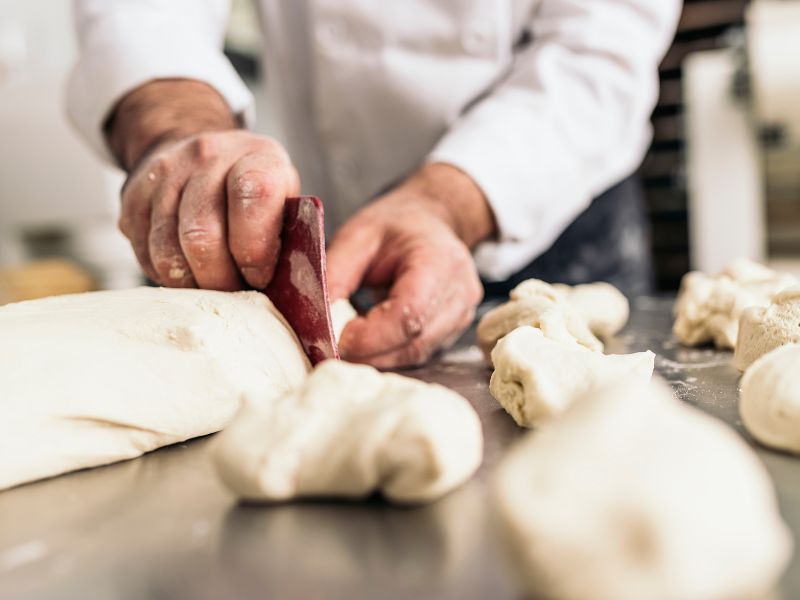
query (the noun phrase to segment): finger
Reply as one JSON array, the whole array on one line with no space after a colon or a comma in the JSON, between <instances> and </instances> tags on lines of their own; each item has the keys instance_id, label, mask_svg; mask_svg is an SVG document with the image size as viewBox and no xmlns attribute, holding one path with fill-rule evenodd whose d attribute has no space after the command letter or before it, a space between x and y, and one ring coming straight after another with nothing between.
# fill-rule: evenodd
<instances>
[{"instance_id":1,"label":"finger","mask_svg":"<svg viewBox=\"0 0 800 600\"><path fill-rule=\"evenodd\" d=\"M471 307L464 307L459 314L443 314L439 317L434 319L423 335L398 348L381 354L356 361L366 363L380 369L389 369L418 366L425 363L436 353L451 346L461 335L472 322L474 318L475 309Z\"/></svg>"},{"instance_id":2,"label":"finger","mask_svg":"<svg viewBox=\"0 0 800 600\"><path fill-rule=\"evenodd\" d=\"M179 223L178 214L181 195L186 177L166 177L157 183L152 193L150 225L148 243L148 247L151 263L158 275L161 283L168 287L195 287L195 281L189 264L183 254L178 235Z\"/></svg>"},{"instance_id":3,"label":"finger","mask_svg":"<svg viewBox=\"0 0 800 600\"><path fill-rule=\"evenodd\" d=\"M356 221L344 226L334 237L327 251L327 281L329 293L331 300L346 299L358 290L382 242L381 234L371 227L361 226Z\"/></svg>"},{"instance_id":4,"label":"finger","mask_svg":"<svg viewBox=\"0 0 800 600\"><path fill-rule=\"evenodd\" d=\"M132 178L126 183L121 195L121 209L118 228L130 242L137 260L148 278L159 283L160 279L150 260L148 239L151 213L151 207L146 175Z\"/></svg>"},{"instance_id":5,"label":"finger","mask_svg":"<svg viewBox=\"0 0 800 600\"><path fill-rule=\"evenodd\" d=\"M343 356L350 360L366 358L400 348L420 336L429 324L442 303L443 292L450 290L443 283L441 270L436 268L421 256L410 256L403 259L407 261L398 273L388 299L375 306L364 316L351 321L343 331L339 346Z\"/></svg>"},{"instance_id":6,"label":"finger","mask_svg":"<svg viewBox=\"0 0 800 600\"><path fill-rule=\"evenodd\" d=\"M236 163L227 175L227 202L229 247L236 264L247 283L254 288L263 290L272 279L280 248L280 236L283 220L285 198L293 186L288 166L284 161L265 153L253 153L245 156Z\"/></svg>"},{"instance_id":7,"label":"finger","mask_svg":"<svg viewBox=\"0 0 800 600\"><path fill-rule=\"evenodd\" d=\"M195 281L200 288L228 291L238 290L243 287L234 261L227 244L227 224L225 200L225 188L226 182L224 174L212 172L206 174L190 178L183 189L178 210L179 225L178 229L180 246L192 272Z\"/></svg>"}]
</instances>

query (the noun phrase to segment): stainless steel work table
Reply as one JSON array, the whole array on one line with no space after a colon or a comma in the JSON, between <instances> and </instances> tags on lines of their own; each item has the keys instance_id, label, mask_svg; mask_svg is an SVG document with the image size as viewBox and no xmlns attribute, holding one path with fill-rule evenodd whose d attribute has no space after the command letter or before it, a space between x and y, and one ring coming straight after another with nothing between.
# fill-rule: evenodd
<instances>
[{"instance_id":1,"label":"stainless steel work table","mask_svg":"<svg viewBox=\"0 0 800 600\"><path fill-rule=\"evenodd\" d=\"M149 598L166 599L189 598L469 598L518 599L523 596L507 570L497 541L492 532L486 482L509 444L523 433L487 393L489 372L480 362L471 330L456 347L429 366L408 373L425 380L439 382L458 391L472 402L483 421L486 443L484 464L476 477L462 488L435 504L416 508L393 507L376 497L363 502L306 502L272 506L239 505L216 479L205 453L214 436L166 448L136 460L76 473L0 492L0 598L71 598L80 599ZM738 372L730 365L730 354L704 349L683 349L670 337L670 300L644 297L636 299L630 325L606 350L615 353L651 349L657 353L657 371L671 382L678 396L742 430L736 409ZM783 514L797 536L800 531L800 460L757 447L777 485ZM800 598L800 566L795 558L783 581L783 598Z\"/></svg>"}]
</instances>

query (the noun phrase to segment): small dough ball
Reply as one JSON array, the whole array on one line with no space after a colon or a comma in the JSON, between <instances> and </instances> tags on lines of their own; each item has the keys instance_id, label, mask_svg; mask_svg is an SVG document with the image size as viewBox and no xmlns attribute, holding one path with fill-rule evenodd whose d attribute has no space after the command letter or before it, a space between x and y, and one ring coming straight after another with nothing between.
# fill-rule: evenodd
<instances>
[{"instance_id":1,"label":"small dough ball","mask_svg":"<svg viewBox=\"0 0 800 600\"><path fill-rule=\"evenodd\" d=\"M490 393L514 419L517 424L524 427L536 427L567 409L576 399L595 386L601 386L625 377L645 382L651 378L654 366L654 354L650 351L627 355L608 355L592 352L574 343L566 344L554 341L543 335L541 331L532 327L522 327L516 329L499 341L492 353L492 358L495 368L490 381Z\"/></svg>"},{"instance_id":2,"label":"small dough ball","mask_svg":"<svg viewBox=\"0 0 800 600\"><path fill-rule=\"evenodd\" d=\"M739 325L739 332L734 355L734 366L742 372L752 364L755 360L774 349L786 344L800 342L800 286L794 286L778 294L768 307L750 307L743 312Z\"/></svg>"},{"instance_id":3,"label":"small dough ball","mask_svg":"<svg viewBox=\"0 0 800 600\"><path fill-rule=\"evenodd\" d=\"M623 329L629 319L630 309L628 299L614 286L605 282L597 282L593 283L570 286L558 283L552 286L564 295L571 309L584 318L593 334L603 339L607 339L613 336Z\"/></svg>"},{"instance_id":4,"label":"small dough ball","mask_svg":"<svg viewBox=\"0 0 800 600\"><path fill-rule=\"evenodd\" d=\"M357 312L348 299L340 299L330 303L330 310L334 337L337 342L340 340L342 332L347 324L358 316Z\"/></svg>"},{"instance_id":5,"label":"small dough ball","mask_svg":"<svg viewBox=\"0 0 800 600\"><path fill-rule=\"evenodd\" d=\"M481 464L483 443L481 424L473 408L463 397L446 388L393 374L383 374L370 367L331 360L318 365L301 389L269 402L247 401L231 425L219 437L213 453L219 477L234 493L246 499L275 502L302 497L341 497L362 498L380 490L389 500L406 503L433 501L468 480Z\"/></svg>"},{"instance_id":6,"label":"small dough ball","mask_svg":"<svg viewBox=\"0 0 800 600\"><path fill-rule=\"evenodd\" d=\"M496 512L510 557L528 591L537 598L580 600L648 600L761 598L775 586L791 555L792 538L779 513L772 483L758 458L736 433L716 420L672 398L663 384L640 385L629 382L589 393L561 417L519 441L499 465L493 487Z\"/></svg>"},{"instance_id":7,"label":"small dough ball","mask_svg":"<svg viewBox=\"0 0 800 600\"><path fill-rule=\"evenodd\" d=\"M603 344L591 332L584 318L570 308L560 293L547 283L537 280L529 280L516 287L511 294L511 300L486 313L477 325L477 340L488 364L491 364L491 353L498 340L520 326L530 326L539 328L545 336L556 341L579 344L593 351L602 352Z\"/></svg>"},{"instance_id":8,"label":"small dough ball","mask_svg":"<svg viewBox=\"0 0 800 600\"><path fill-rule=\"evenodd\" d=\"M694 346L712 342L720 349L735 349L739 328L739 320L745 309L754 306L767 306L777 294L789 287L798 283L795 277L786 273L780 273L746 259L738 259L717 275L710 276L700 272L690 272L684 276L674 309L675 319L673 334L685 345Z\"/></svg>"},{"instance_id":9,"label":"small dough ball","mask_svg":"<svg viewBox=\"0 0 800 600\"><path fill-rule=\"evenodd\" d=\"M746 428L758 441L767 446L800 454L800 368L800 344L788 344L772 351L759 358L746 371L741 381L740 415Z\"/></svg>"}]
</instances>

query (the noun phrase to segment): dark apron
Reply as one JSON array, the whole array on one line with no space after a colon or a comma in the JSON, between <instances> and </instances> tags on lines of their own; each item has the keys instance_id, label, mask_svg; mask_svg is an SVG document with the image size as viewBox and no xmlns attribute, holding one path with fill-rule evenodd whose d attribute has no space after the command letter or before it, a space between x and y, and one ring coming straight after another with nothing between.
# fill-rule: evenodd
<instances>
[{"instance_id":1,"label":"dark apron","mask_svg":"<svg viewBox=\"0 0 800 600\"><path fill-rule=\"evenodd\" d=\"M607 281L629 296L651 293L654 288L654 275L650 244L649 227L641 184L637 176L631 176L594 199L588 208L577 217L548 250L507 280L500 282L484 282L487 298L506 297L511 289L525 279L536 278L551 283L564 283L572 285L595 281Z\"/></svg>"}]
</instances>

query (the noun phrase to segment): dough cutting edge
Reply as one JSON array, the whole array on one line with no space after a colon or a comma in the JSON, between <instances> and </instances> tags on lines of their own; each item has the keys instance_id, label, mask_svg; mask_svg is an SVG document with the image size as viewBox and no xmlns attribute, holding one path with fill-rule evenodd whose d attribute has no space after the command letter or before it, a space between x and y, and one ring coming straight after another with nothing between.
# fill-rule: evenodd
<instances>
[{"instance_id":1,"label":"dough cutting edge","mask_svg":"<svg viewBox=\"0 0 800 600\"><path fill-rule=\"evenodd\" d=\"M282 314L298 337L305 352L313 365L330 358L338 359L339 355L332 325L326 275L326 262L324 228L324 208L319 198L312 196L288 197L285 203L283 228L281 236L281 248L273 278L264 292Z\"/></svg>"}]
</instances>

